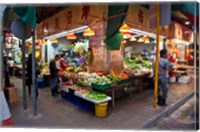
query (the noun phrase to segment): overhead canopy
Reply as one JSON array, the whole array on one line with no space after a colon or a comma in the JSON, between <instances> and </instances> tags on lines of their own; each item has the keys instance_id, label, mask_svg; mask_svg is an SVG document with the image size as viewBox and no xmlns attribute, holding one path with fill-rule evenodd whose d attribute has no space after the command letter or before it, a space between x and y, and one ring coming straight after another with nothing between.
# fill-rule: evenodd
<instances>
[{"instance_id":1,"label":"overhead canopy","mask_svg":"<svg viewBox=\"0 0 200 132\"><path fill-rule=\"evenodd\" d=\"M128 10L128 5L109 5L108 8L108 16L107 27L106 38L106 42L105 40L106 44L107 50L119 50L120 48L121 43L123 36L124 35L120 32L119 31L120 26L122 25L125 18L125 15L118 16L113 18L109 18L123 13L126 13Z\"/></svg>"},{"instance_id":2,"label":"overhead canopy","mask_svg":"<svg viewBox=\"0 0 200 132\"><path fill-rule=\"evenodd\" d=\"M34 7L19 7L13 6L12 8L14 11L22 21L29 25L34 29L36 28L36 8Z\"/></svg>"},{"instance_id":3,"label":"overhead canopy","mask_svg":"<svg viewBox=\"0 0 200 132\"><path fill-rule=\"evenodd\" d=\"M195 2L185 2L181 4L180 3L176 4L173 4L172 9L174 10L178 10L185 13L189 13L193 15L194 17L195 13L195 5L196 7L196 16L200 15L199 14L199 3Z\"/></svg>"},{"instance_id":4,"label":"overhead canopy","mask_svg":"<svg viewBox=\"0 0 200 132\"><path fill-rule=\"evenodd\" d=\"M182 3L178 3L172 4L172 16L174 20L190 28L191 29L193 29L195 22L196 19L197 32L198 31L199 23L199 3L195 2L184 2ZM187 25L185 25L185 21L186 22L188 21L191 23ZM195 7L196 5L196 9L195 11Z\"/></svg>"}]
</instances>

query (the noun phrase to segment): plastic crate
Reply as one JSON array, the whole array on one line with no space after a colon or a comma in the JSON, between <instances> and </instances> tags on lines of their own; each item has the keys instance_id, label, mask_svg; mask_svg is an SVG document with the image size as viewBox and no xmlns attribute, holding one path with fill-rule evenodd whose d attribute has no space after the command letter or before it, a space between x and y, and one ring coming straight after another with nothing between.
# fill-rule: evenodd
<instances>
[{"instance_id":1,"label":"plastic crate","mask_svg":"<svg viewBox=\"0 0 200 132\"><path fill-rule=\"evenodd\" d=\"M126 83L130 81L130 79L124 79L122 80L117 82L117 84L121 84Z\"/></svg>"},{"instance_id":2,"label":"plastic crate","mask_svg":"<svg viewBox=\"0 0 200 132\"><path fill-rule=\"evenodd\" d=\"M94 112L95 108L95 104L86 100L80 98L79 97L80 101L78 105L79 108L85 111L90 111Z\"/></svg>"},{"instance_id":3,"label":"plastic crate","mask_svg":"<svg viewBox=\"0 0 200 132\"><path fill-rule=\"evenodd\" d=\"M68 93L62 90L61 91L61 98L68 101L69 95Z\"/></svg>"},{"instance_id":4,"label":"plastic crate","mask_svg":"<svg viewBox=\"0 0 200 132\"><path fill-rule=\"evenodd\" d=\"M38 88L44 88L45 86L44 80L43 77L37 77L37 80Z\"/></svg>"},{"instance_id":5,"label":"plastic crate","mask_svg":"<svg viewBox=\"0 0 200 132\"><path fill-rule=\"evenodd\" d=\"M38 88L44 88L45 86L45 84L43 80L39 80L38 82L37 80Z\"/></svg>"},{"instance_id":6,"label":"plastic crate","mask_svg":"<svg viewBox=\"0 0 200 132\"><path fill-rule=\"evenodd\" d=\"M93 84L91 85L93 89L100 90L106 90L110 88L111 88L111 84L101 85L95 84Z\"/></svg>"}]
</instances>

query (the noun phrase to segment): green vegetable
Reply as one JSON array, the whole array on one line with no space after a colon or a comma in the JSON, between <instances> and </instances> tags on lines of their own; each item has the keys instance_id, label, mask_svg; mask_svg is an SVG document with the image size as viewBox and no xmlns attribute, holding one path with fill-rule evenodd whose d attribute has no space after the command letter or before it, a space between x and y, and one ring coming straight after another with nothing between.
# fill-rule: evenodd
<instances>
[{"instance_id":1,"label":"green vegetable","mask_svg":"<svg viewBox=\"0 0 200 132\"><path fill-rule=\"evenodd\" d=\"M96 92L92 91L94 92L91 92L87 94L86 95L85 97L95 100L102 100L107 98L107 95L102 93Z\"/></svg>"}]
</instances>

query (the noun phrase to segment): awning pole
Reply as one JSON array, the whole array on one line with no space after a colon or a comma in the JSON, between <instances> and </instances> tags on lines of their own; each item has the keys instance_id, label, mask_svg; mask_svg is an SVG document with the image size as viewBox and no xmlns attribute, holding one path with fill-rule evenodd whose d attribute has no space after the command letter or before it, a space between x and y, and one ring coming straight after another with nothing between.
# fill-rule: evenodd
<instances>
[{"instance_id":1,"label":"awning pole","mask_svg":"<svg viewBox=\"0 0 200 132\"><path fill-rule=\"evenodd\" d=\"M36 98L37 94L37 89L36 74L36 67L35 63L36 65L35 56L35 29L33 29L32 36L32 84L33 88L32 86L33 90L33 103L32 101L33 115L36 116L37 114L37 96Z\"/></svg>"},{"instance_id":2,"label":"awning pole","mask_svg":"<svg viewBox=\"0 0 200 132\"><path fill-rule=\"evenodd\" d=\"M23 105L24 109L27 109L27 103L26 88L26 66L25 61L26 63L25 49L25 30L26 30L24 25L24 38L22 40L22 71L23 85Z\"/></svg>"},{"instance_id":3,"label":"awning pole","mask_svg":"<svg viewBox=\"0 0 200 132\"><path fill-rule=\"evenodd\" d=\"M1 88L3 88L3 64L4 66L3 61L3 54L4 56L3 51L3 46L4 48L3 43L3 33L1 29L0 33L0 89L3 90ZM0 25L3 25L3 14L6 7L5 5L0 5Z\"/></svg>"},{"instance_id":4,"label":"awning pole","mask_svg":"<svg viewBox=\"0 0 200 132\"><path fill-rule=\"evenodd\" d=\"M159 38L160 22L160 6L158 2L156 5L156 20L157 18L156 23L156 53L155 68L155 73L154 88L154 108L158 107L157 106L157 102L158 90L158 77L159 61Z\"/></svg>"}]
</instances>

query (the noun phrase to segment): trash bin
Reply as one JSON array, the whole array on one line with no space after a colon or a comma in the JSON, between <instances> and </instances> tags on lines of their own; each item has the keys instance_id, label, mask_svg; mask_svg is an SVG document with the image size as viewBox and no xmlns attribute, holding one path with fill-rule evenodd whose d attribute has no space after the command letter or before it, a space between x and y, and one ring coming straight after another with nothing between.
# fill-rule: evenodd
<instances>
[{"instance_id":1,"label":"trash bin","mask_svg":"<svg viewBox=\"0 0 200 132\"><path fill-rule=\"evenodd\" d=\"M95 105L95 112L96 116L100 117L104 117L107 116L107 110L108 102L104 102L106 103L96 104Z\"/></svg>"}]
</instances>

